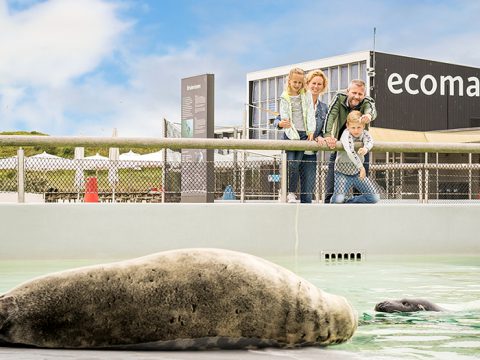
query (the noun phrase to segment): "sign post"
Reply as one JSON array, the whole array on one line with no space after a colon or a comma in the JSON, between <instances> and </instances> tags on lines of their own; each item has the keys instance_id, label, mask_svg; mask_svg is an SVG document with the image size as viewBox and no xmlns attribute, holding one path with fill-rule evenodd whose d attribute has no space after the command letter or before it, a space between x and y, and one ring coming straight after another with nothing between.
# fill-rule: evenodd
<instances>
[{"instance_id":1,"label":"sign post","mask_svg":"<svg viewBox=\"0 0 480 360\"><path fill-rule=\"evenodd\" d=\"M205 74L202 75L181 79L181 132L182 138L214 138L214 74ZM181 187L182 191L181 202L214 202L214 154L213 150L198 149L182 149Z\"/></svg>"}]
</instances>

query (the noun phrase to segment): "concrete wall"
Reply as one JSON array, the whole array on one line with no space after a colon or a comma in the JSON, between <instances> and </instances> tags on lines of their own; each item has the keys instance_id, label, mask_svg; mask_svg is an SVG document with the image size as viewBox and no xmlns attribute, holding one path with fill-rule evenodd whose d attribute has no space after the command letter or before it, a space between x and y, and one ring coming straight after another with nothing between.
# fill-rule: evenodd
<instances>
[{"instance_id":1,"label":"concrete wall","mask_svg":"<svg viewBox=\"0 0 480 360\"><path fill-rule=\"evenodd\" d=\"M323 251L345 252L362 251L365 255L382 254L480 254L480 244L478 231L480 226L480 205L465 204L453 205L386 204L368 205L333 205L267 204L258 203L254 204L0 204L0 226L1 236L0 259L118 258L133 257L168 249L192 247L216 247L243 251L262 256L305 255L319 255Z\"/></svg>"}]
</instances>

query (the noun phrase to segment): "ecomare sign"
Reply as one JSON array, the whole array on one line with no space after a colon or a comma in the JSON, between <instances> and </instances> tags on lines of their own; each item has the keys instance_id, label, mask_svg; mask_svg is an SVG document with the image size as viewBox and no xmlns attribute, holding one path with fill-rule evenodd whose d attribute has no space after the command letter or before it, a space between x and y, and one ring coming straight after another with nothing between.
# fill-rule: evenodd
<instances>
[{"instance_id":1,"label":"ecomare sign","mask_svg":"<svg viewBox=\"0 0 480 360\"><path fill-rule=\"evenodd\" d=\"M422 76L414 73L406 75L404 78L398 73L393 73L388 76L387 84L389 91L394 94L400 94L404 92L415 96L421 92L425 95L433 95L438 92L442 95L459 96L479 97L480 97L480 79L473 76L467 78L466 81L460 76L443 75L438 77L428 74Z\"/></svg>"}]
</instances>

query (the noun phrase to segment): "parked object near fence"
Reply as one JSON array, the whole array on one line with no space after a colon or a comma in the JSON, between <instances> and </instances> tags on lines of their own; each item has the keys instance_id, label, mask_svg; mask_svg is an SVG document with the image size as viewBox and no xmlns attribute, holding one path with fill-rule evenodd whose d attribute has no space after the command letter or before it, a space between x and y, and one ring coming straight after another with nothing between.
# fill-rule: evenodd
<instances>
[{"instance_id":1,"label":"parked object near fence","mask_svg":"<svg viewBox=\"0 0 480 360\"><path fill-rule=\"evenodd\" d=\"M232 186L228 184L224 191L222 200L235 200L236 198L236 196Z\"/></svg>"},{"instance_id":2,"label":"parked object near fence","mask_svg":"<svg viewBox=\"0 0 480 360\"><path fill-rule=\"evenodd\" d=\"M84 202L99 202L98 189L97 178L95 177L90 177L86 179L85 191Z\"/></svg>"}]
</instances>

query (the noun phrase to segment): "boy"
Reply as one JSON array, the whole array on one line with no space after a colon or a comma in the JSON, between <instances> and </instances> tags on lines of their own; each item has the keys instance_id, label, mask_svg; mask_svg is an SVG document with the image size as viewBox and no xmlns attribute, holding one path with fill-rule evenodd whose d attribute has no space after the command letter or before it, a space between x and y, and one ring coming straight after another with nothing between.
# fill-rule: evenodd
<instances>
[{"instance_id":1,"label":"boy","mask_svg":"<svg viewBox=\"0 0 480 360\"><path fill-rule=\"evenodd\" d=\"M334 184L334 192L330 203L376 203L379 199L379 195L373 192L375 191L372 181L366 175L366 171L363 165L365 154L373 148L373 140L369 134L365 129L365 124L361 119L362 113L356 110L349 113L347 117L347 126L340 139L345 151L338 153L335 163ZM354 196L345 202L346 195L353 186L360 191L362 195ZM362 141L363 145L356 154L354 147L354 140Z\"/></svg>"}]
</instances>

